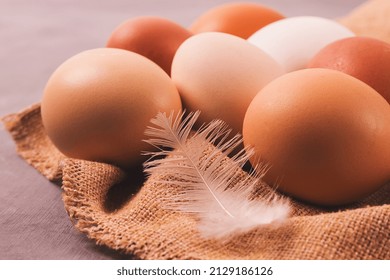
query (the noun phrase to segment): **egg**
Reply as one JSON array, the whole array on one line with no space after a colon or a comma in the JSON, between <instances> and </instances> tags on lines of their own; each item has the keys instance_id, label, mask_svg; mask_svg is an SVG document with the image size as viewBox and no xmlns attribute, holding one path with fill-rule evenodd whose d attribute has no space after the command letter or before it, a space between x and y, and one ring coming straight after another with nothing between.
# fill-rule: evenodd
<instances>
[{"instance_id":1,"label":"egg","mask_svg":"<svg viewBox=\"0 0 390 280\"><path fill-rule=\"evenodd\" d=\"M271 8L256 3L242 2L234 2L232 3L227 3L213 8L207 11L195 20L189 28L195 34L203 32L222 32L234 35L247 39L252 34L261 28L272 22L282 19L285 16Z\"/></svg>"},{"instance_id":2,"label":"egg","mask_svg":"<svg viewBox=\"0 0 390 280\"><path fill-rule=\"evenodd\" d=\"M390 180L390 107L383 97L365 83L351 76L335 70L314 68L300 70L286 74L274 80L261 90L252 101L245 116L243 128L243 136L245 147L253 147L255 154L250 160L253 166L261 162L269 167L269 171L265 174L264 179L267 183L294 197L307 202L325 206L332 206L346 204L359 200L374 192Z\"/></svg>"},{"instance_id":3,"label":"egg","mask_svg":"<svg viewBox=\"0 0 390 280\"><path fill-rule=\"evenodd\" d=\"M285 72L289 72L305 68L310 59L321 49L327 45L337 40L348 37L354 36L354 33L344 26L332 20L320 17L306 16L292 17L277 21L268 25L256 32L248 38L248 41L261 49L272 57L284 67Z\"/></svg>"},{"instance_id":4,"label":"egg","mask_svg":"<svg viewBox=\"0 0 390 280\"><path fill-rule=\"evenodd\" d=\"M353 76L361 80L371 86L379 93L390 103L390 44L377 39L366 37L352 37L339 40L328 45L319 51L308 63L308 68L327 68L337 70Z\"/></svg>"},{"instance_id":5,"label":"egg","mask_svg":"<svg viewBox=\"0 0 390 280\"><path fill-rule=\"evenodd\" d=\"M186 40L179 48L173 60L171 77L181 96L185 108L189 111L201 111L198 124L207 123L215 119L222 119L232 128L235 133L241 133L243 120L247 107L258 91L273 79L282 74L281 67L271 58L259 49L240 37L220 32L205 32L193 36Z\"/></svg>"},{"instance_id":6,"label":"egg","mask_svg":"<svg viewBox=\"0 0 390 280\"><path fill-rule=\"evenodd\" d=\"M181 101L177 90L168 75L157 65L148 59L138 54L126 50L105 48L99 48L85 51L75 55L67 60L56 69L47 82L41 104L42 121L46 132L49 138L53 143L64 155L74 158L115 164L125 169L133 167L143 160L141 152L150 148L143 142L145 129L151 119L159 112L177 112L181 110Z\"/></svg>"},{"instance_id":7,"label":"egg","mask_svg":"<svg viewBox=\"0 0 390 280\"><path fill-rule=\"evenodd\" d=\"M176 23L167 19L151 16L142 16L127 20L114 29L109 38L106 44L106 47L123 49L135 52L148 58L158 64L166 73L170 74L172 60L175 53L180 44L193 34L183 27Z\"/></svg>"}]
</instances>

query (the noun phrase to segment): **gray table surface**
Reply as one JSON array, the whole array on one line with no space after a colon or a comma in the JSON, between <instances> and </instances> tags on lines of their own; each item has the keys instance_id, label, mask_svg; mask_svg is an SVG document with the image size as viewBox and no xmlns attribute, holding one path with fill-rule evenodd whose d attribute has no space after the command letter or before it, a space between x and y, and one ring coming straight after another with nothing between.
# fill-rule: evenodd
<instances>
[{"instance_id":1,"label":"gray table surface","mask_svg":"<svg viewBox=\"0 0 390 280\"><path fill-rule=\"evenodd\" d=\"M0 116L19 111L33 103L39 102L47 79L57 66L71 56L83 50L104 46L107 39L113 29L123 21L134 16L147 15L154 15L168 18L181 24L186 27L205 10L227 1L216 0L204 1L168 0L164 1L116 0L112 1L40 0L0 0ZM60 187L47 181L44 177L23 161L15 152L15 146L9 134L0 126L0 259L122 259L127 257L106 248L97 245L75 229L68 218L61 200L61 191ZM263 0L258 2L272 7L288 16L311 15L335 18L345 15L352 9L365 1L359 0Z\"/></svg>"}]
</instances>

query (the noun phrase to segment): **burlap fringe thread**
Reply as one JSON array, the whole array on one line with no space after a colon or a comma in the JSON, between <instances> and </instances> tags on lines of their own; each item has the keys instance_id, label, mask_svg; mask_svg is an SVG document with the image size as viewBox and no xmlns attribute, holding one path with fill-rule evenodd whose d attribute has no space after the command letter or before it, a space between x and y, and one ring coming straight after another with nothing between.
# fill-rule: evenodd
<instances>
[{"instance_id":1,"label":"burlap fringe thread","mask_svg":"<svg viewBox=\"0 0 390 280\"><path fill-rule=\"evenodd\" d=\"M65 207L75 227L97 243L142 259L390 259L390 185L385 186L379 191L370 197L346 208L329 210L317 208L294 201L292 217L279 227L265 226L234 238L228 242L222 243L216 240L205 240L200 237L196 228L196 220L191 215L164 210L161 204L163 198L172 195L170 187L158 184L151 176L134 195L129 195L133 187L124 183L120 188L116 187L126 179L126 174L118 168L107 164L72 159L68 159L55 149L43 130L40 114L40 105L35 105L20 113L7 116L2 120L16 142L18 153L29 163L50 180L54 181L62 179L63 199ZM109 206L112 188L119 188L118 195L127 198L114 207ZM238 174L243 178L249 175L237 167ZM267 186L261 185L258 193L267 192Z\"/></svg>"},{"instance_id":2,"label":"burlap fringe thread","mask_svg":"<svg viewBox=\"0 0 390 280\"><path fill-rule=\"evenodd\" d=\"M65 158L52 144L45 134L41 121L39 105L35 105L19 113L7 116L3 120L15 141L18 153L30 164L50 180L59 182L62 178L63 199L66 210L77 228L97 243L142 259L390 259L390 185L385 186L368 198L346 208L329 210L317 208L293 201L293 214L284 224L277 228L268 226L260 228L235 238L226 243L201 239L196 229L196 222L192 216L164 210L161 204L161 198L171 195L169 186L158 185L153 177L149 178L135 195L131 195L137 182L127 182L125 173L111 165ZM390 43L390 4L388 0L370 0L339 21L359 35L375 37ZM267 191L267 186L261 185L258 192L258 196ZM238 168L237 172L244 178L247 174Z\"/></svg>"}]
</instances>

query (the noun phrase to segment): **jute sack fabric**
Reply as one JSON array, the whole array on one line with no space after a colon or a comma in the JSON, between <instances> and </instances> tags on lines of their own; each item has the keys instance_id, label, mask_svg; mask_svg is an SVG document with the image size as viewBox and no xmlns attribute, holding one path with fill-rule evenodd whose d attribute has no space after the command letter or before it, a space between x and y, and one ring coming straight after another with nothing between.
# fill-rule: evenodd
<instances>
[{"instance_id":1,"label":"jute sack fabric","mask_svg":"<svg viewBox=\"0 0 390 280\"><path fill-rule=\"evenodd\" d=\"M350 29L356 34L360 36L367 36L375 38L390 43L390 0L371 0L366 2L352 11L346 16L338 20L342 24L346 26Z\"/></svg>"},{"instance_id":2,"label":"jute sack fabric","mask_svg":"<svg viewBox=\"0 0 390 280\"><path fill-rule=\"evenodd\" d=\"M175 190L172 186L159 184L153 176L149 178L136 190L139 181L133 179L136 174L126 173L111 165L67 158L57 151L45 134L41 120L39 105L35 105L19 113L6 116L3 121L15 140L18 153L29 163L50 180L55 181L62 181L63 197L65 208L75 227L97 243L134 256L141 259L390 259L390 185L383 186L380 190L371 196L349 207L334 209L321 209L292 200L292 215L287 221L279 226L264 226L233 238L227 242L221 242L217 240L204 240L198 233L196 219L193 215L164 210L163 203L164 198L171 196ZM269 187L261 183L256 194L259 198L269 191ZM237 167L236 175L241 179L249 175Z\"/></svg>"}]
</instances>

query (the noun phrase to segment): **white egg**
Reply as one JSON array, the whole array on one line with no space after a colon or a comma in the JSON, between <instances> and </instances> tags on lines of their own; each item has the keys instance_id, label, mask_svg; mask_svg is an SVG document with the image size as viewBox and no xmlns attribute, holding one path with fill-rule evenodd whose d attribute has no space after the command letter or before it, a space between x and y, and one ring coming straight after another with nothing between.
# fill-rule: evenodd
<instances>
[{"instance_id":1,"label":"white egg","mask_svg":"<svg viewBox=\"0 0 390 280\"><path fill-rule=\"evenodd\" d=\"M305 68L309 60L319 51L327 45L335 41L343 38L356 36L353 32L346 27L332 20L320 17L306 16L300 16L283 19L272 23L259 30L249 37L248 41L261 49L272 57L284 67L286 72L289 72Z\"/></svg>"}]
</instances>

